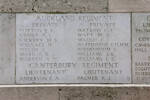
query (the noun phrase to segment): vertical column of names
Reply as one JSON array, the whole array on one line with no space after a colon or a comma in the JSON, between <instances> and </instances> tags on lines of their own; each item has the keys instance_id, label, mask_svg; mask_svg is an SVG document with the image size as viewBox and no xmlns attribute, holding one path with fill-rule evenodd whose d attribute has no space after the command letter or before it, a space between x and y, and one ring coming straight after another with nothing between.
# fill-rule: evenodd
<instances>
[{"instance_id":1,"label":"vertical column of names","mask_svg":"<svg viewBox=\"0 0 150 100\"><path fill-rule=\"evenodd\" d=\"M82 67L82 71L80 75L76 77L80 82L97 83L114 83L131 82L131 76L130 70L131 68L130 63L131 65L130 52L130 19L128 14L99 14L82 14L84 15L79 15L78 19L79 21L79 25L77 30L77 34L78 38L77 37L78 43L77 41L78 47L77 45L78 53L77 51L78 62L81 66L79 67Z\"/></svg>"},{"instance_id":2,"label":"vertical column of names","mask_svg":"<svg viewBox=\"0 0 150 100\"><path fill-rule=\"evenodd\" d=\"M64 83L64 81L68 80L69 82L72 77L68 78L67 73L72 73L68 71L75 66L75 64L72 60L72 51L71 53L67 52L69 51L69 46L73 44L69 44L69 42L71 38L68 39L69 34L65 33L65 28L67 20L69 21L69 20L73 21L73 19L74 19L72 15L58 15L52 14L54 15L40 14L18 14L17 17L17 39L16 43L17 53L17 83L56 83L56 82L60 83Z\"/></svg>"},{"instance_id":3,"label":"vertical column of names","mask_svg":"<svg viewBox=\"0 0 150 100\"><path fill-rule=\"evenodd\" d=\"M133 68L133 82L136 83L150 83L150 14L143 13L139 13L135 14L134 12L132 19L133 20L132 27L133 32L131 33L133 34L132 37L133 42L132 47L133 47L132 52L133 52L132 56L133 60L132 64Z\"/></svg>"}]
</instances>

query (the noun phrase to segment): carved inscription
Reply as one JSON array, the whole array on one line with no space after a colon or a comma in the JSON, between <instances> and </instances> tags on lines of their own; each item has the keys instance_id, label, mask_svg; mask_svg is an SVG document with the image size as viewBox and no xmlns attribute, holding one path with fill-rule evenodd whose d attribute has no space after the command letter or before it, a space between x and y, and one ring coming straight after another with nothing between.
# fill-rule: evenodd
<instances>
[{"instance_id":1,"label":"carved inscription","mask_svg":"<svg viewBox=\"0 0 150 100\"><path fill-rule=\"evenodd\" d=\"M122 14L116 13L118 14L17 14L16 43L16 50L17 54L16 67L17 83L79 83L131 83L131 60L130 53L131 49L130 42L130 14Z\"/></svg>"},{"instance_id":2,"label":"carved inscription","mask_svg":"<svg viewBox=\"0 0 150 100\"><path fill-rule=\"evenodd\" d=\"M138 13L140 14L133 14L133 37L132 35L133 39L133 56L132 54L133 58L133 75L134 83L150 83L150 14Z\"/></svg>"}]
</instances>

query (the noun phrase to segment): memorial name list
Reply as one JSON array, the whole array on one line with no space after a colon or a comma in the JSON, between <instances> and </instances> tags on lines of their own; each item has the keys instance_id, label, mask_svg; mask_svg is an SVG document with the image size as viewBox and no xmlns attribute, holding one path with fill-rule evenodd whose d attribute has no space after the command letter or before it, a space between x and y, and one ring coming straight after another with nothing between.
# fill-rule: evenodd
<instances>
[{"instance_id":1,"label":"memorial name list","mask_svg":"<svg viewBox=\"0 0 150 100\"><path fill-rule=\"evenodd\" d=\"M17 14L16 17L16 80L18 84L29 83L131 83L131 43L130 14L124 13L117 13L111 14L112 13L108 14Z\"/></svg>"}]
</instances>

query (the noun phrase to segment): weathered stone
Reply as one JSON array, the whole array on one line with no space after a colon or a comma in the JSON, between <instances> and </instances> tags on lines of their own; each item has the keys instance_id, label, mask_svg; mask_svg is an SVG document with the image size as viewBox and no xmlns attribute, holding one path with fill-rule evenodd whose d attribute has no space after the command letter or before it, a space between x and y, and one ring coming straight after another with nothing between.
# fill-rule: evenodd
<instances>
[{"instance_id":1,"label":"weathered stone","mask_svg":"<svg viewBox=\"0 0 150 100\"><path fill-rule=\"evenodd\" d=\"M149 94L150 90L150 88L146 87L148 88L132 87L115 87L111 88L107 87L103 88L105 87L83 87L85 88L81 87L74 87L70 88L66 87L68 88L61 88L59 93L60 95L60 99L63 100L149 100L150 96Z\"/></svg>"},{"instance_id":2,"label":"weathered stone","mask_svg":"<svg viewBox=\"0 0 150 100\"><path fill-rule=\"evenodd\" d=\"M13 14L0 13L0 84L13 84L15 80L15 15Z\"/></svg>"},{"instance_id":3,"label":"weathered stone","mask_svg":"<svg viewBox=\"0 0 150 100\"><path fill-rule=\"evenodd\" d=\"M0 99L3 100L59 100L58 89L56 88L50 87L52 88L44 87L39 88L37 87L29 87L19 88L15 88L11 87L13 88L0 88Z\"/></svg>"},{"instance_id":4,"label":"weathered stone","mask_svg":"<svg viewBox=\"0 0 150 100\"><path fill-rule=\"evenodd\" d=\"M34 12L34 4L35 0L0 0L0 12Z\"/></svg>"},{"instance_id":5,"label":"weathered stone","mask_svg":"<svg viewBox=\"0 0 150 100\"><path fill-rule=\"evenodd\" d=\"M26 87L22 88L22 87L15 88L11 87L13 88L0 88L0 98L3 100L149 100L150 96L149 94L150 92L150 88L148 87L143 88L139 87L102 87L54 87Z\"/></svg>"},{"instance_id":6,"label":"weathered stone","mask_svg":"<svg viewBox=\"0 0 150 100\"><path fill-rule=\"evenodd\" d=\"M17 23L16 34L16 51L17 55L16 70L17 83L25 84L26 83L131 83L131 57L130 34L130 14L123 14L117 13L115 14L17 14L16 25Z\"/></svg>"},{"instance_id":7,"label":"weathered stone","mask_svg":"<svg viewBox=\"0 0 150 100\"><path fill-rule=\"evenodd\" d=\"M109 0L109 12L146 12L150 11L150 5L149 7L150 3L150 0Z\"/></svg>"},{"instance_id":8,"label":"weathered stone","mask_svg":"<svg viewBox=\"0 0 150 100\"><path fill-rule=\"evenodd\" d=\"M132 19L132 32L133 30L132 35L132 45L133 49L132 54L132 59L133 73L133 77L134 83L150 83L150 28L149 30L150 24L150 14L148 13L134 13Z\"/></svg>"},{"instance_id":9,"label":"weathered stone","mask_svg":"<svg viewBox=\"0 0 150 100\"><path fill-rule=\"evenodd\" d=\"M0 11L3 12L106 12L108 7L108 2L107 4L108 0L0 0Z\"/></svg>"}]
</instances>

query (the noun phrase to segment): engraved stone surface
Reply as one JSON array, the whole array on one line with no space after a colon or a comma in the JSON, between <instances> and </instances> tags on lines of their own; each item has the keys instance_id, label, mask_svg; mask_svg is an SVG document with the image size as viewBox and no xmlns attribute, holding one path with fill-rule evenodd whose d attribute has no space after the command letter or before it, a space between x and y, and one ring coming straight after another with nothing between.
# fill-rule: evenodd
<instances>
[{"instance_id":1,"label":"engraved stone surface","mask_svg":"<svg viewBox=\"0 0 150 100\"><path fill-rule=\"evenodd\" d=\"M131 83L131 59L130 54L131 49L130 46L130 40L131 36L130 31L130 14L114 13L116 14L17 14L16 23L16 50L17 54L16 63L16 79L18 84L33 83Z\"/></svg>"},{"instance_id":2,"label":"engraved stone surface","mask_svg":"<svg viewBox=\"0 0 150 100\"><path fill-rule=\"evenodd\" d=\"M0 0L0 11L3 12L106 12L108 9L108 0Z\"/></svg>"},{"instance_id":3,"label":"engraved stone surface","mask_svg":"<svg viewBox=\"0 0 150 100\"><path fill-rule=\"evenodd\" d=\"M132 35L133 33L132 46L133 44L132 48L133 46L132 56L133 66L132 64L133 68L133 77L134 83L150 83L150 14L148 13L139 13L135 14L134 12L133 16L132 21L133 19L132 31L133 31Z\"/></svg>"},{"instance_id":4,"label":"engraved stone surface","mask_svg":"<svg viewBox=\"0 0 150 100\"><path fill-rule=\"evenodd\" d=\"M0 13L0 84L13 84L15 80L14 75L15 77L15 15L13 14Z\"/></svg>"},{"instance_id":5,"label":"engraved stone surface","mask_svg":"<svg viewBox=\"0 0 150 100\"><path fill-rule=\"evenodd\" d=\"M149 12L150 10L150 5L149 7L150 3L150 0L109 0L109 12Z\"/></svg>"}]
</instances>

